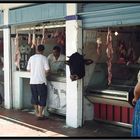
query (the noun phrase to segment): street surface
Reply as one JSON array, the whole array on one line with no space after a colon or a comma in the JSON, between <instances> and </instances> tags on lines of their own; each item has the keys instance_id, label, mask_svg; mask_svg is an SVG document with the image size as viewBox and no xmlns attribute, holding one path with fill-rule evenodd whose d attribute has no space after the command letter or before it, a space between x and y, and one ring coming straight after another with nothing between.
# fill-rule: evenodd
<instances>
[{"instance_id":1,"label":"street surface","mask_svg":"<svg viewBox=\"0 0 140 140\"><path fill-rule=\"evenodd\" d=\"M40 136L50 137L54 136L53 137L57 136L55 137L64 137L64 135L60 134L50 131L48 131L45 129L36 130L38 128L30 128L31 126L28 127L20 124L16 123L6 120L0 118L0 137L7 136L5 137L18 136L16 137L21 136L26 136L30 137L30 136L34 137L32 136L36 137ZM34 127L33 125L32 127Z\"/></svg>"}]
</instances>

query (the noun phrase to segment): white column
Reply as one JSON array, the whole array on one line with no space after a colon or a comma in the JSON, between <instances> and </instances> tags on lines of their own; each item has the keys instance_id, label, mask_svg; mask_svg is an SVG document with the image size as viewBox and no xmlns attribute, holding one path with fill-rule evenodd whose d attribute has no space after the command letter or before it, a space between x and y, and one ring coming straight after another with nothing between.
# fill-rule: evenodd
<instances>
[{"instance_id":1,"label":"white column","mask_svg":"<svg viewBox=\"0 0 140 140\"><path fill-rule=\"evenodd\" d=\"M83 84L82 80L72 81L71 82L70 75L70 71L69 66L66 66L66 104L66 123L68 126L76 128L82 126L82 109L83 99L82 82ZM76 19L76 16L73 15L76 13L76 9L77 5L75 4L67 4L67 10L66 27L66 56L70 56L72 53L79 52L81 55L82 49L82 29L80 28L82 24L81 21ZM68 19L68 18L72 18L73 19ZM68 58L67 59L68 61Z\"/></svg>"},{"instance_id":2,"label":"white column","mask_svg":"<svg viewBox=\"0 0 140 140\"><path fill-rule=\"evenodd\" d=\"M11 82L11 57L10 42L10 29L8 25L8 12L9 10L7 9L5 10L4 11L4 27L3 31L4 45L4 106L5 108L10 109L12 106L12 91L11 87L12 89Z\"/></svg>"}]
</instances>

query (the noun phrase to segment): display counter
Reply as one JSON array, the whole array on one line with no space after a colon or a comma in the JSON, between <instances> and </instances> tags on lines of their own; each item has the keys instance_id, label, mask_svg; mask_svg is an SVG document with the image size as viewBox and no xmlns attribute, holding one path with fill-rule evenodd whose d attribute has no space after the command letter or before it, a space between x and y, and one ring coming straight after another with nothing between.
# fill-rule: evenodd
<instances>
[{"instance_id":1,"label":"display counter","mask_svg":"<svg viewBox=\"0 0 140 140\"><path fill-rule=\"evenodd\" d=\"M47 88L48 95L47 100L47 106L49 111L55 113L65 115L66 111L66 77L54 74L47 76L48 85ZM30 101L31 97L31 92L29 84L30 77L30 73L25 71L15 71L13 75L14 82L13 83L13 107L16 109L30 109L32 106Z\"/></svg>"},{"instance_id":2,"label":"display counter","mask_svg":"<svg viewBox=\"0 0 140 140\"><path fill-rule=\"evenodd\" d=\"M66 77L55 74L51 74L53 75L49 75L47 78L48 82L48 94L47 103L48 111L50 111L50 112L58 114L63 115L65 116L66 112Z\"/></svg>"},{"instance_id":3,"label":"display counter","mask_svg":"<svg viewBox=\"0 0 140 140\"><path fill-rule=\"evenodd\" d=\"M97 63L99 64L96 64L95 70L93 74L92 83L87 89L86 92L87 92L85 96L92 102L95 103L102 103L106 104L115 105L132 108L132 100L134 96L133 94L134 88L137 82L137 75L139 71L139 64L128 64L130 65L122 64L118 64L116 63L112 64L112 83L109 85L107 85L107 65L101 63Z\"/></svg>"},{"instance_id":4,"label":"display counter","mask_svg":"<svg viewBox=\"0 0 140 140\"><path fill-rule=\"evenodd\" d=\"M52 74L48 76L47 79L49 81L55 81L65 83L66 81L66 77L65 76L61 76L56 74Z\"/></svg>"}]
</instances>

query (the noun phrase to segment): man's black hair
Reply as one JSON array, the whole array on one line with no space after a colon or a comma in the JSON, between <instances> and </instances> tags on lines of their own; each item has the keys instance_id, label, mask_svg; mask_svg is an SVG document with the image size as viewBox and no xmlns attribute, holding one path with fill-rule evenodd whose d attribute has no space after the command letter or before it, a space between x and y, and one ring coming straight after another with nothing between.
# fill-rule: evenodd
<instances>
[{"instance_id":1,"label":"man's black hair","mask_svg":"<svg viewBox=\"0 0 140 140\"><path fill-rule=\"evenodd\" d=\"M54 45L53 50L57 50L59 53L61 50L62 49L58 46L55 46Z\"/></svg>"},{"instance_id":2,"label":"man's black hair","mask_svg":"<svg viewBox=\"0 0 140 140\"><path fill-rule=\"evenodd\" d=\"M44 45L38 45L38 47L37 48L39 52L41 52L45 49Z\"/></svg>"}]
</instances>

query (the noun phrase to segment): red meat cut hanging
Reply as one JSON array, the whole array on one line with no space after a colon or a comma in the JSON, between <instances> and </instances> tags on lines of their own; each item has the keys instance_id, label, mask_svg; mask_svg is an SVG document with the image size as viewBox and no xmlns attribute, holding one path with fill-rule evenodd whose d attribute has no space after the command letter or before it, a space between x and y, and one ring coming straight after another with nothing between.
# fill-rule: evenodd
<instances>
[{"instance_id":1,"label":"red meat cut hanging","mask_svg":"<svg viewBox=\"0 0 140 140\"><path fill-rule=\"evenodd\" d=\"M108 61L107 59L108 71L108 85L112 84L111 83L112 77L112 62L113 54L112 41L111 31L108 27L107 39L107 43L106 41L107 49L106 50Z\"/></svg>"}]
</instances>

